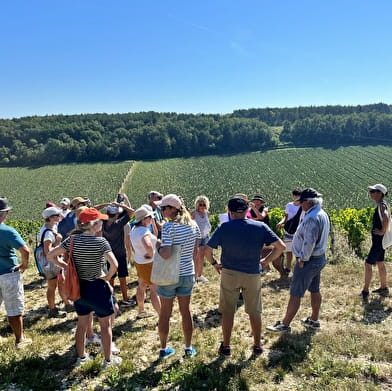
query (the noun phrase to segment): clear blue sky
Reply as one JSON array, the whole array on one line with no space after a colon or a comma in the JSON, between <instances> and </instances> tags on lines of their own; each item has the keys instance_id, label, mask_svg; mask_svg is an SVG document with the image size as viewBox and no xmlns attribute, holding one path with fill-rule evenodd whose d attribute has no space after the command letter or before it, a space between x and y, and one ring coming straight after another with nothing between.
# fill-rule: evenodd
<instances>
[{"instance_id":1,"label":"clear blue sky","mask_svg":"<svg viewBox=\"0 0 392 391\"><path fill-rule=\"evenodd\" d=\"M172 0L141 1L125 0L0 0L0 119L30 115L95 113L99 112L114 113L146 111L198 113L228 113L240 108L276 106L281 107L334 104L351 105L384 102L392 105L392 30L391 26L392 0L235 0Z\"/></svg>"}]
</instances>

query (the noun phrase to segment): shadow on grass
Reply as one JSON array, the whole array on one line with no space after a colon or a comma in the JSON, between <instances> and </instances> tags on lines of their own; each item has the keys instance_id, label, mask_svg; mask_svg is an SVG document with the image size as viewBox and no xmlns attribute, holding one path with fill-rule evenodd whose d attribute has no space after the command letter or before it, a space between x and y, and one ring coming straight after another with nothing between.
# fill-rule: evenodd
<instances>
[{"instance_id":1,"label":"shadow on grass","mask_svg":"<svg viewBox=\"0 0 392 391\"><path fill-rule=\"evenodd\" d=\"M389 304L389 300L386 305L386 297L380 296L372 300L363 303L363 317L361 320L362 323L369 324L377 324L381 323L390 316L392 312L392 308Z\"/></svg>"},{"instance_id":2,"label":"shadow on grass","mask_svg":"<svg viewBox=\"0 0 392 391\"><path fill-rule=\"evenodd\" d=\"M262 285L270 288L274 291L276 292L280 292L282 290L288 290L290 286L291 282L292 277L287 278L281 278L269 281L270 282L264 283Z\"/></svg>"},{"instance_id":3,"label":"shadow on grass","mask_svg":"<svg viewBox=\"0 0 392 391\"><path fill-rule=\"evenodd\" d=\"M221 315L217 308L208 311L201 314L193 314L194 326L201 329L210 329L218 327L220 327L221 323Z\"/></svg>"}]
</instances>

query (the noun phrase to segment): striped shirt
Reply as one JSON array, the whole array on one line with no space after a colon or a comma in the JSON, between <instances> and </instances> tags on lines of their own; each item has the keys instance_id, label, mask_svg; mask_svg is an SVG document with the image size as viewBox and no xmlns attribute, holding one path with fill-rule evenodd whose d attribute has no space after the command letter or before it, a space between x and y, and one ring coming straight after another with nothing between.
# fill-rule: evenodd
<instances>
[{"instance_id":1,"label":"striped shirt","mask_svg":"<svg viewBox=\"0 0 392 391\"><path fill-rule=\"evenodd\" d=\"M73 235L74 239L73 244L73 257L77 272L80 279L92 281L104 274L106 274L106 263L104 258L104 254L112 251L110 245L106 239L102 237L91 236L89 235L78 234ZM62 242L61 247L67 251L69 251L70 241L70 237Z\"/></svg>"},{"instance_id":2,"label":"striped shirt","mask_svg":"<svg viewBox=\"0 0 392 391\"><path fill-rule=\"evenodd\" d=\"M170 222L163 224L162 233L162 246L181 245L180 271L179 276L187 276L195 274L193 256L194 247L196 239L201 239L201 235L200 230L196 223L189 225L185 225L177 223Z\"/></svg>"}]
</instances>

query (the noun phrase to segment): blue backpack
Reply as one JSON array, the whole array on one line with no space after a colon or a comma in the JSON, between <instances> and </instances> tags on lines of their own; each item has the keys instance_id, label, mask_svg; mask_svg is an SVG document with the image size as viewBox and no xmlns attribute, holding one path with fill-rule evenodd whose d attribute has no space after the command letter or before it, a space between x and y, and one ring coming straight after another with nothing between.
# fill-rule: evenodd
<instances>
[{"instance_id":1,"label":"blue backpack","mask_svg":"<svg viewBox=\"0 0 392 391\"><path fill-rule=\"evenodd\" d=\"M47 231L53 231L47 228L43 232L41 236L41 240L39 246L37 241L35 250L34 251L34 256L37 269L40 276L48 280L55 278L62 269L58 266L48 260L45 255L44 251L44 247L43 240Z\"/></svg>"}]
</instances>

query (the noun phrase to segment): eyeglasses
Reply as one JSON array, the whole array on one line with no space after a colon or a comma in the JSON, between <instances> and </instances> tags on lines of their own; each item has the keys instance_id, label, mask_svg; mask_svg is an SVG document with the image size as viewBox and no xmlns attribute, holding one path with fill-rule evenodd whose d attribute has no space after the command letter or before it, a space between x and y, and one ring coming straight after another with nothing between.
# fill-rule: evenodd
<instances>
[{"instance_id":1,"label":"eyeglasses","mask_svg":"<svg viewBox=\"0 0 392 391\"><path fill-rule=\"evenodd\" d=\"M206 207L206 204L204 203L199 203L198 206L202 207Z\"/></svg>"},{"instance_id":2,"label":"eyeglasses","mask_svg":"<svg viewBox=\"0 0 392 391\"><path fill-rule=\"evenodd\" d=\"M166 206L162 206L161 209L163 211L168 208L174 208L172 206L168 205Z\"/></svg>"}]
</instances>

